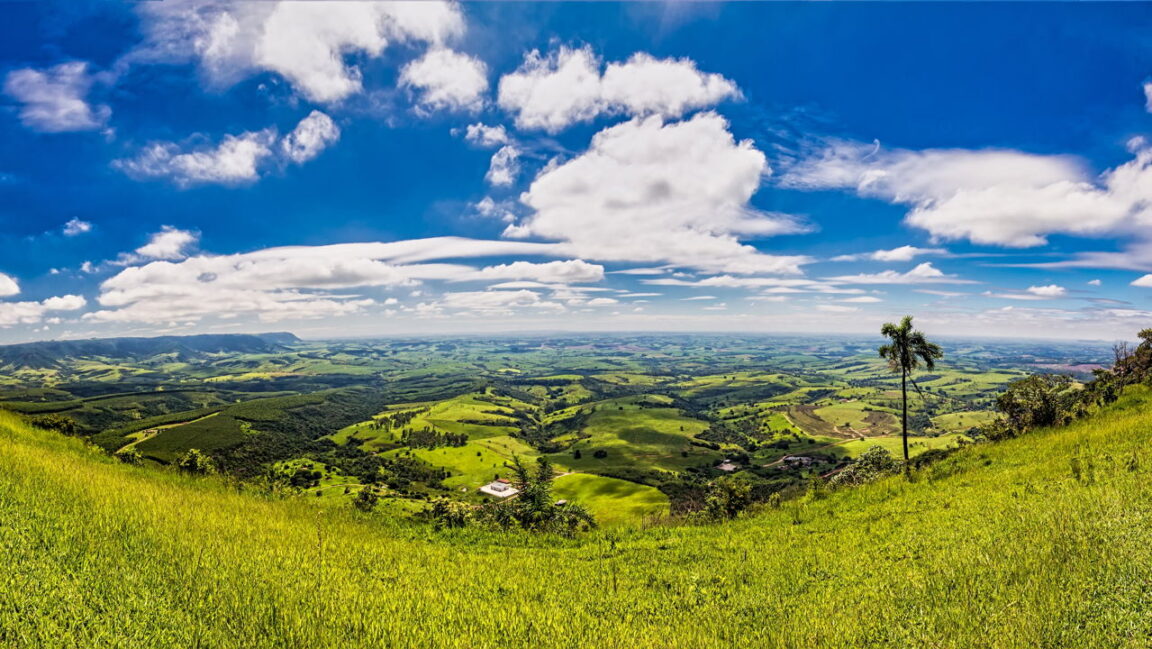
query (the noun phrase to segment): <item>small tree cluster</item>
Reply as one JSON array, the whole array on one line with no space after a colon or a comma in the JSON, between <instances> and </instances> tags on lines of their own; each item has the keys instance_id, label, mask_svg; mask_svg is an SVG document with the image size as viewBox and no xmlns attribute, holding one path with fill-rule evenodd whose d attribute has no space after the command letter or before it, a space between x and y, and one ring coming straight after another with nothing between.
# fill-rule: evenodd
<instances>
[{"instance_id":1,"label":"small tree cluster","mask_svg":"<svg viewBox=\"0 0 1152 649\"><path fill-rule=\"evenodd\" d=\"M29 421L32 425L42 429L54 431L64 435L73 436L79 435L82 431L78 423L70 417L58 414L47 414L29 418Z\"/></svg>"},{"instance_id":2,"label":"small tree cluster","mask_svg":"<svg viewBox=\"0 0 1152 649\"><path fill-rule=\"evenodd\" d=\"M551 463L544 457L538 458L535 472L524 465L518 457L513 457L513 485L520 491L515 497L490 506L484 512L491 521L502 527L518 526L528 530L571 534L577 531L594 528L596 524L591 514L582 506L572 503L557 503L553 497L552 490L555 473Z\"/></svg>"},{"instance_id":3,"label":"small tree cluster","mask_svg":"<svg viewBox=\"0 0 1152 649\"><path fill-rule=\"evenodd\" d=\"M735 518L752 504L751 485L744 481L732 478L715 480L709 487L704 506L704 511L709 518L718 520Z\"/></svg>"},{"instance_id":4,"label":"small tree cluster","mask_svg":"<svg viewBox=\"0 0 1152 649\"><path fill-rule=\"evenodd\" d=\"M896 472L900 469L901 464L893 458L891 453L886 449L880 446L873 446L868 449L851 464L834 475L829 482L832 487L849 486L858 486Z\"/></svg>"},{"instance_id":5,"label":"small tree cluster","mask_svg":"<svg viewBox=\"0 0 1152 649\"><path fill-rule=\"evenodd\" d=\"M977 431L977 435L986 439L995 440L1010 438L1038 427L1064 425L1086 411L1085 392L1078 387L1070 377L1062 375L1039 374L1012 382L996 400L996 408L1004 416L983 426Z\"/></svg>"},{"instance_id":6,"label":"small tree cluster","mask_svg":"<svg viewBox=\"0 0 1152 649\"><path fill-rule=\"evenodd\" d=\"M434 500L426 512L434 523L437 529L448 528L459 528L467 526L475 517L476 508L468 503L445 497L441 497Z\"/></svg>"},{"instance_id":7,"label":"small tree cluster","mask_svg":"<svg viewBox=\"0 0 1152 649\"><path fill-rule=\"evenodd\" d=\"M116 457L126 464L135 465L139 465L143 463L144 459L141 453L135 447L131 447L116 453Z\"/></svg>"},{"instance_id":8,"label":"small tree cluster","mask_svg":"<svg viewBox=\"0 0 1152 649\"><path fill-rule=\"evenodd\" d=\"M203 475L216 473L216 467L211 457L203 453L199 449L191 448L176 460L175 465L178 470L187 473Z\"/></svg>"},{"instance_id":9,"label":"small tree cluster","mask_svg":"<svg viewBox=\"0 0 1152 649\"><path fill-rule=\"evenodd\" d=\"M377 505L379 500L379 495L376 489L373 485L365 485L356 495L351 502L352 506L359 511L367 513L373 511Z\"/></svg>"}]
</instances>

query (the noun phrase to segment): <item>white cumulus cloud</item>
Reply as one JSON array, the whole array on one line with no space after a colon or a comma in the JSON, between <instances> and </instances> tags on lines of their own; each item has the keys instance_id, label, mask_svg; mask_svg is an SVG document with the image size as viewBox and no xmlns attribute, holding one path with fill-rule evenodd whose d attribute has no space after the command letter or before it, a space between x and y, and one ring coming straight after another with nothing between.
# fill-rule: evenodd
<instances>
[{"instance_id":1,"label":"white cumulus cloud","mask_svg":"<svg viewBox=\"0 0 1152 649\"><path fill-rule=\"evenodd\" d=\"M70 237L75 236L89 232L93 227L91 223L75 217L66 222L62 229L63 234Z\"/></svg>"},{"instance_id":2,"label":"white cumulus cloud","mask_svg":"<svg viewBox=\"0 0 1152 649\"><path fill-rule=\"evenodd\" d=\"M575 123L590 121L600 114L655 115L677 118L692 110L708 107L741 94L734 83L720 75L700 72L691 59L657 59L645 53L637 53L626 62L609 64L602 74L602 62L590 47L577 48L561 47L545 56L536 50L528 53L519 69L501 78L498 90L498 105L515 114L516 125L523 129L537 129L555 133Z\"/></svg>"},{"instance_id":3,"label":"white cumulus cloud","mask_svg":"<svg viewBox=\"0 0 1152 649\"><path fill-rule=\"evenodd\" d=\"M237 185L255 182L261 175L260 165L273 156L274 132L271 128L256 132L247 132L240 135L225 135L219 143L214 145L193 145L190 150L185 151L183 146L172 142L155 142L145 147L134 158L116 160L113 165L135 179L169 179L182 186L210 183Z\"/></svg>"},{"instance_id":4,"label":"white cumulus cloud","mask_svg":"<svg viewBox=\"0 0 1152 649\"><path fill-rule=\"evenodd\" d=\"M486 175L486 180L494 186L507 186L513 184L520 171L519 157L521 152L516 145L508 144L497 150L492 156L489 169Z\"/></svg>"},{"instance_id":5,"label":"white cumulus cloud","mask_svg":"<svg viewBox=\"0 0 1152 649\"><path fill-rule=\"evenodd\" d=\"M931 262L925 262L904 273L893 270L888 270L877 273L832 277L827 279L837 282L852 284L906 284L949 283L954 284L973 283L972 281L959 278L955 275L947 274L937 268Z\"/></svg>"},{"instance_id":6,"label":"white cumulus cloud","mask_svg":"<svg viewBox=\"0 0 1152 649\"><path fill-rule=\"evenodd\" d=\"M1146 173L1152 157L1142 143L1134 143L1135 160L1094 179L1081 162L1068 156L1035 155L1011 150L965 150L885 151L874 145L838 142L791 167L783 178L782 185L797 188L845 188L866 196L911 206L905 222L930 232L936 240L968 239L974 243L1026 248L1045 244L1049 234L1096 235L1111 231L1125 222L1137 206L1152 195L1152 173Z\"/></svg>"},{"instance_id":7,"label":"white cumulus cloud","mask_svg":"<svg viewBox=\"0 0 1152 649\"><path fill-rule=\"evenodd\" d=\"M0 297L7 297L19 294L20 292L20 288L16 279L4 273L0 273Z\"/></svg>"},{"instance_id":8,"label":"white cumulus cloud","mask_svg":"<svg viewBox=\"0 0 1152 649\"><path fill-rule=\"evenodd\" d=\"M133 157L114 161L112 165L136 180L167 179L183 187L207 184L238 186L254 183L270 168L287 161L300 165L313 159L339 139L341 130L327 114L314 110L305 117L284 138L278 138L276 129L270 128L238 135L226 135L215 145L202 135L195 135L186 143L154 142L144 147Z\"/></svg>"},{"instance_id":9,"label":"white cumulus cloud","mask_svg":"<svg viewBox=\"0 0 1152 649\"><path fill-rule=\"evenodd\" d=\"M135 254L146 259L154 259L171 260L184 258L187 254L188 249L195 245L200 237L196 233L179 229L172 226L164 226L161 231L151 235L149 243L136 249Z\"/></svg>"},{"instance_id":10,"label":"white cumulus cloud","mask_svg":"<svg viewBox=\"0 0 1152 649\"><path fill-rule=\"evenodd\" d=\"M90 321L159 323L200 321L206 318L254 317L267 322L354 314L378 303L375 299L346 291L374 287L410 287L425 281L488 281L497 277L539 277L554 282L596 281L604 273L601 267L578 260L541 264L515 263L481 269L457 263L423 263L428 261L519 255L557 256L569 254L562 246L538 243L476 240L448 237L380 243L374 242L273 248L231 255L198 254L184 259L191 242L176 229L166 229L125 261L143 264L126 268L102 283L98 302L102 308L84 316Z\"/></svg>"},{"instance_id":11,"label":"white cumulus cloud","mask_svg":"<svg viewBox=\"0 0 1152 649\"><path fill-rule=\"evenodd\" d=\"M878 250L868 253L851 254L834 257L831 261L851 261L866 260L888 262L909 262L919 256L933 255L938 256L947 254L947 250L940 248L922 248L910 245L905 245L893 249L883 250Z\"/></svg>"},{"instance_id":12,"label":"white cumulus cloud","mask_svg":"<svg viewBox=\"0 0 1152 649\"><path fill-rule=\"evenodd\" d=\"M317 110L313 110L310 114L300 121L292 132L285 136L280 142L282 151L287 158L299 165L310 160L317 156L326 148L338 141L340 136L340 129L328 115Z\"/></svg>"},{"instance_id":13,"label":"white cumulus cloud","mask_svg":"<svg viewBox=\"0 0 1152 649\"><path fill-rule=\"evenodd\" d=\"M103 128L112 113L106 105L93 106L86 100L93 83L87 62L75 61L60 64L44 70L26 68L12 71L7 75L4 85L4 92L23 105L18 113L22 122L26 127L37 131L53 133L93 130Z\"/></svg>"},{"instance_id":14,"label":"white cumulus cloud","mask_svg":"<svg viewBox=\"0 0 1152 649\"><path fill-rule=\"evenodd\" d=\"M567 260L542 263L535 263L520 261L483 268L478 274L479 278L498 280L530 280L545 283L557 283L561 284L597 282L604 279L604 267L581 260Z\"/></svg>"},{"instance_id":15,"label":"white cumulus cloud","mask_svg":"<svg viewBox=\"0 0 1152 649\"><path fill-rule=\"evenodd\" d=\"M400 75L400 86L417 90L419 107L426 110L477 111L484 106L484 96L488 89L487 66L479 59L445 48L431 49L421 58L404 65Z\"/></svg>"},{"instance_id":16,"label":"white cumulus cloud","mask_svg":"<svg viewBox=\"0 0 1152 649\"><path fill-rule=\"evenodd\" d=\"M322 2L275 1L234 3L217 0L173 0L168 2L139 4L148 41L132 57L141 61L197 60L209 82L221 88L263 71L279 74L309 100L325 103L338 102L363 90L363 73L352 57L379 58L391 41L418 41L438 45L464 33L464 18L456 4L431 0L423 2L369 2L334 0Z\"/></svg>"},{"instance_id":17,"label":"white cumulus cloud","mask_svg":"<svg viewBox=\"0 0 1152 649\"><path fill-rule=\"evenodd\" d=\"M480 147L487 148L492 148L508 144L510 139L504 126L502 125L491 126L481 123L474 123L466 127L464 137L466 141Z\"/></svg>"},{"instance_id":18,"label":"white cumulus cloud","mask_svg":"<svg viewBox=\"0 0 1152 649\"><path fill-rule=\"evenodd\" d=\"M72 311L82 309L87 303L86 299L78 295L63 295L49 298L40 302L33 301L11 302L0 302L0 327L8 327L20 324L37 324L43 321L46 315L51 312Z\"/></svg>"},{"instance_id":19,"label":"white cumulus cloud","mask_svg":"<svg viewBox=\"0 0 1152 649\"><path fill-rule=\"evenodd\" d=\"M567 242L578 256L591 259L667 263L723 272L748 273L799 273L799 266L809 260L805 257L768 255L738 241L740 237L760 238L804 230L790 217L758 211L748 203L769 170L765 157L749 141L737 142L729 132L727 121L714 113L701 113L683 122L665 123L661 117L637 118L599 132L584 154L541 172L520 200L534 212L505 232L512 237L532 236Z\"/></svg>"}]
</instances>

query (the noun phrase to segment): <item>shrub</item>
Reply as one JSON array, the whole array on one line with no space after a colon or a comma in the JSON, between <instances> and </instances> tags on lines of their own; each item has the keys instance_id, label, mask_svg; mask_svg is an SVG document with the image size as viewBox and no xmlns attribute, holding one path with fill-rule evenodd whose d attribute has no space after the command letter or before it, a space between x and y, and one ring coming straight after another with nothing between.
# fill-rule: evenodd
<instances>
[{"instance_id":1,"label":"shrub","mask_svg":"<svg viewBox=\"0 0 1152 649\"><path fill-rule=\"evenodd\" d=\"M996 408L1005 416L1001 419L990 422L979 429L977 435L992 440L1012 437L1038 427L1063 425L1083 413L1084 405L1080 397L1080 392L1070 376L1039 374L1012 382L996 400Z\"/></svg>"},{"instance_id":2,"label":"shrub","mask_svg":"<svg viewBox=\"0 0 1152 649\"><path fill-rule=\"evenodd\" d=\"M82 432L78 423L70 417L58 414L47 414L29 418L30 423L36 427L57 432L69 436L75 436Z\"/></svg>"},{"instance_id":3,"label":"shrub","mask_svg":"<svg viewBox=\"0 0 1152 649\"><path fill-rule=\"evenodd\" d=\"M709 490L705 500L705 512L709 517L717 520L734 518L751 504L751 487L747 482L733 479L716 480L709 486Z\"/></svg>"},{"instance_id":4,"label":"shrub","mask_svg":"<svg viewBox=\"0 0 1152 649\"><path fill-rule=\"evenodd\" d=\"M379 500L379 496L373 486L364 486L352 500L352 506L359 511L367 513L373 511L377 505Z\"/></svg>"},{"instance_id":5,"label":"shrub","mask_svg":"<svg viewBox=\"0 0 1152 649\"><path fill-rule=\"evenodd\" d=\"M116 454L116 457L126 464L139 465L143 463L143 456L134 448L129 448Z\"/></svg>"},{"instance_id":6,"label":"shrub","mask_svg":"<svg viewBox=\"0 0 1152 649\"><path fill-rule=\"evenodd\" d=\"M445 497L435 499L426 511L426 515L433 521L437 529L447 528L457 528L466 526L472 519L474 514L474 507L461 501Z\"/></svg>"},{"instance_id":7,"label":"shrub","mask_svg":"<svg viewBox=\"0 0 1152 649\"><path fill-rule=\"evenodd\" d=\"M833 476L829 482L833 486L856 486L870 482L882 476L896 472L900 468L900 463L896 461L888 450L880 446L873 446L868 449L854 462Z\"/></svg>"},{"instance_id":8,"label":"shrub","mask_svg":"<svg viewBox=\"0 0 1152 649\"><path fill-rule=\"evenodd\" d=\"M198 449L192 448L179 457L175 463L176 468L183 472L202 475L211 474L216 472L215 464L211 458L203 453Z\"/></svg>"}]
</instances>

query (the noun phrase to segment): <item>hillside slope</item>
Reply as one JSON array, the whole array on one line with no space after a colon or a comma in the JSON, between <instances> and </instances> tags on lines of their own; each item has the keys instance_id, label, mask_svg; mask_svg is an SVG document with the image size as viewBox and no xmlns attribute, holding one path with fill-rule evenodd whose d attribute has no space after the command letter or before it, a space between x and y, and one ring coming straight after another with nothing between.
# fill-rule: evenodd
<instances>
[{"instance_id":1,"label":"hillside slope","mask_svg":"<svg viewBox=\"0 0 1152 649\"><path fill-rule=\"evenodd\" d=\"M45 341L4 345L0 345L0 366L8 369L53 367L68 359L102 357L137 359L163 354L176 354L193 357L203 354L227 352L252 353L268 353L300 341L295 335L287 332L274 332L263 334L206 334L174 336L105 338L98 339Z\"/></svg>"},{"instance_id":2,"label":"hillside slope","mask_svg":"<svg viewBox=\"0 0 1152 649\"><path fill-rule=\"evenodd\" d=\"M303 500L272 501L234 492L221 483L120 465L70 441L24 427L9 414L0 417L0 647L621 647L1145 647L1152 639L1152 454L1152 394L1139 389L1089 421L1003 443L967 449L908 480L898 478L804 502L725 525L603 532L572 540L472 531L442 533L315 507Z\"/></svg>"}]
</instances>

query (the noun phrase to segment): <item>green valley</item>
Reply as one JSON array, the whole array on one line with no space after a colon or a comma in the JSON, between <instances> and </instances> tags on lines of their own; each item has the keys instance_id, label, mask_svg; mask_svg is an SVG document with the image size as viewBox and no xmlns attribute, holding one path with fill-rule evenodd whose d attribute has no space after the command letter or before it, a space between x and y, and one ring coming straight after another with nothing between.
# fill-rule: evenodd
<instances>
[{"instance_id":1,"label":"green valley","mask_svg":"<svg viewBox=\"0 0 1152 649\"><path fill-rule=\"evenodd\" d=\"M0 391L0 405L50 427L61 427L124 460L158 467L172 466L194 450L224 474L327 504L348 504L368 489L392 512L419 512L440 497L478 505L490 500L479 488L510 475L512 460L547 458L559 473L574 475L556 487L599 513L604 525L638 525L655 517L684 514L702 508L712 481L725 475L750 486L754 503L803 493L809 482L833 475L874 445L899 452L899 382L876 356L873 341L843 337L805 338L723 335L641 335L310 341L279 333L28 344L0 349L6 385ZM910 400L911 454L957 447L992 416L992 401L1004 386L1045 364L1090 367L1107 359L1109 350L1093 345L963 341L941 366L916 378L920 391Z\"/></svg>"}]
</instances>

